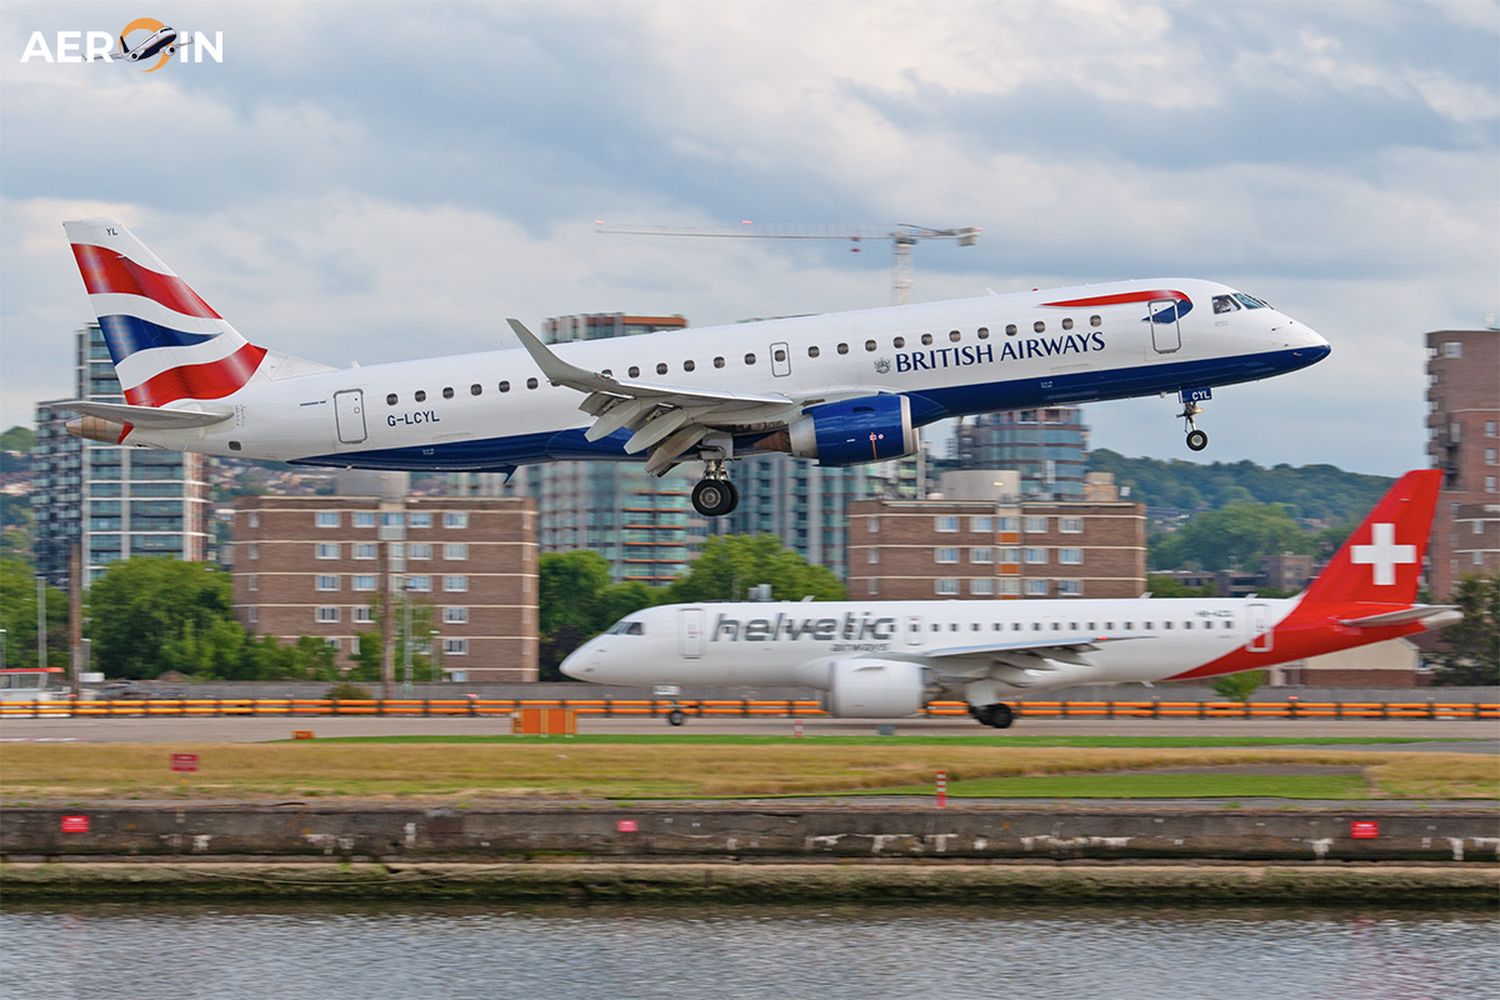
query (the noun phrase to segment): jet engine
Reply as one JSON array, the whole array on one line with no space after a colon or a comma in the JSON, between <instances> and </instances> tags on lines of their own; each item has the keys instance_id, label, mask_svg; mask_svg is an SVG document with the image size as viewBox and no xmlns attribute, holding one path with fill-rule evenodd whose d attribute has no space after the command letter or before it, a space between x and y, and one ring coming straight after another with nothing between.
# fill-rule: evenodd
<instances>
[{"instance_id":1,"label":"jet engine","mask_svg":"<svg viewBox=\"0 0 1500 1000\"><path fill-rule=\"evenodd\" d=\"M868 658L835 661L830 671L830 688L825 698L825 706L833 716L845 718L882 718L910 716L920 711L928 699L929 691L926 668L916 663Z\"/></svg>"},{"instance_id":2,"label":"jet engine","mask_svg":"<svg viewBox=\"0 0 1500 1000\"><path fill-rule=\"evenodd\" d=\"M909 398L901 395L883 394L817 405L808 408L789 427L789 452L800 457L814 459L822 466L841 466L900 458L915 453L919 446L919 435L912 423Z\"/></svg>"}]
</instances>

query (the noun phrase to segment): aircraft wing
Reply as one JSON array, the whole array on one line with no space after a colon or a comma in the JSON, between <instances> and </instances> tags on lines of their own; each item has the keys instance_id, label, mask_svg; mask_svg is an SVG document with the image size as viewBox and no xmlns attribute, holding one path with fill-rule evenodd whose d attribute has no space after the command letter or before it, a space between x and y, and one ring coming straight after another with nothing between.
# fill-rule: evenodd
<instances>
[{"instance_id":1,"label":"aircraft wing","mask_svg":"<svg viewBox=\"0 0 1500 1000\"><path fill-rule=\"evenodd\" d=\"M712 391L699 388L622 379L576 366L559 357L517 319L508 320L510 327L550 383L586 393L579 408L596 419L584 436L593 442L625 429L633 432L624 449L631 453L649 450L646 472L662 476L713 431L739 432L772 431L782 428L799 414L803 402L780 393L755 394Z\"/></svg>"},{"instance_id":2,"label":"aircraft wing","mask_svg":"<svg viewBox=\"0 0 1500 1000\"><path fill-rule=\"evenodd\" d=\"M916 660L944 667L1003 663L1024 666L1031 669L1056 669L1059 664L1089 664L1085 654L1101 649L1104 645L1127 641L1141 641L1149 636L1116 637L1065 635L1050 638L964 645L927 650L917 653L882 654L888 658Z\"/></svg>"},{"instance_id":3,"label":"aircraft wing","mask_svg":"<svg viewBox=\"0 0 1500 1000\"><path fill-rule=\"evenodd\" d=\"M232 417L232 411L211 411L171 409L99 402L87 400L77 400L56 405L90 416L94 416L120 423L127 422L140 429L180 429L214 425Z\"/></svg>"}]
</instances>

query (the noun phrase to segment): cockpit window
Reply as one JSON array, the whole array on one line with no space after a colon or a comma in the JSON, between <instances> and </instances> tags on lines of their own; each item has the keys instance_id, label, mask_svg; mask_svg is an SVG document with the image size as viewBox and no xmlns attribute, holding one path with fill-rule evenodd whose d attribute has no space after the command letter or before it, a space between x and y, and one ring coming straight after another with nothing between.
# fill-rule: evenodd
<instances>
[{"instance_id":1,"label":"cockpit window","mask_svg":"<svg viewBox=\"0 0 1500 1000\"><path fill-rule=\"evenodd\" d=\"M1213 297L1213 308L1215 314L1222 314L1240 310L1240 306L1231 295L1220 295Z\"/></svg>"},{"instance_id":2,"label":"cockpit window","mask_svg":"<svg viewBox=\"0 0 1500 1000\"><path fill-rule=\"evenodd\" d=\"M1233 296L1248 309L1268 308L1268 304L1254 297L1244 293L1236 292Z\"/></svg>"},{"instance_id":3,"label":"cockpit window","mask_svg":"<svg viewBox=\"0 0 1500 1000\"><path fill-rule=\"evenodd\" d=\"M625 635L635 635L639 636L644 634L643 623L639 621L624 621L622 620L608 629L606 634Z\"/></svg>"}]
</instances>

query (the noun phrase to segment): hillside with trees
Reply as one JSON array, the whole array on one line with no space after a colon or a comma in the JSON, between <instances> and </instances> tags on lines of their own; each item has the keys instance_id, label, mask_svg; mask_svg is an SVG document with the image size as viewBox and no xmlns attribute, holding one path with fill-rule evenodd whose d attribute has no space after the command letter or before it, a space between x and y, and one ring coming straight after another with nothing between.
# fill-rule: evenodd
<instances>
[{"instance_id":1,"label":"hillside with trees","mask_svg":"<svg viewBox=\"0 0 1500 1000\"><path fill-rule=\"evenodd\" d=\"M1393 482L1393 478L1347 472L1330 465L1289 466L1284 464L1266 468L1249 461L1202 464L1186 461L1126 457L1104 448L1089 453L1089 471L1113 473L1118 485L1131 488L1129 498L1155 509L1174 508L1188 513L1218 509L1241 503L1282 505L1287 516L1309 528L1357 524Z\"/></svg>"}]
</instances>

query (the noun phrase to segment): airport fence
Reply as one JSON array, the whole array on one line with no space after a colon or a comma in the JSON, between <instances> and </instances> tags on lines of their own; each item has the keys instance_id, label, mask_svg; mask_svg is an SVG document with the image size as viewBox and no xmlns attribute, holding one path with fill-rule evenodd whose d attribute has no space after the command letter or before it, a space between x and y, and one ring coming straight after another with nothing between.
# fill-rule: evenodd
<instances>
[{"instance_id":1,"label":"airport fence","mask_svg":"<svg viewBox=\"0 0 1500 1000\"><path fill-rule=\"evenodd\" d=\"M490 699L471 697L448 699L417 698L359 699L240 698L10 701L0 702L0 718L201 717L314 717L349 716L420 717L508 717L525 708L568 708L580 716L615 718L665 717L676 710L691 718L829 717L819 700L771 699ZM1500 703L1422 701L1418 702L1312 702L1290 698L1279 701L1181 701L1152 699L1148 701L1055 701L1022 699L1009 702L1019 718L1140 719L1439 719L1472 720L1500 719ZM965 717L970 711L963 701L932 701L920 713L928 718Z\"/></svg>"}]
</instances>

